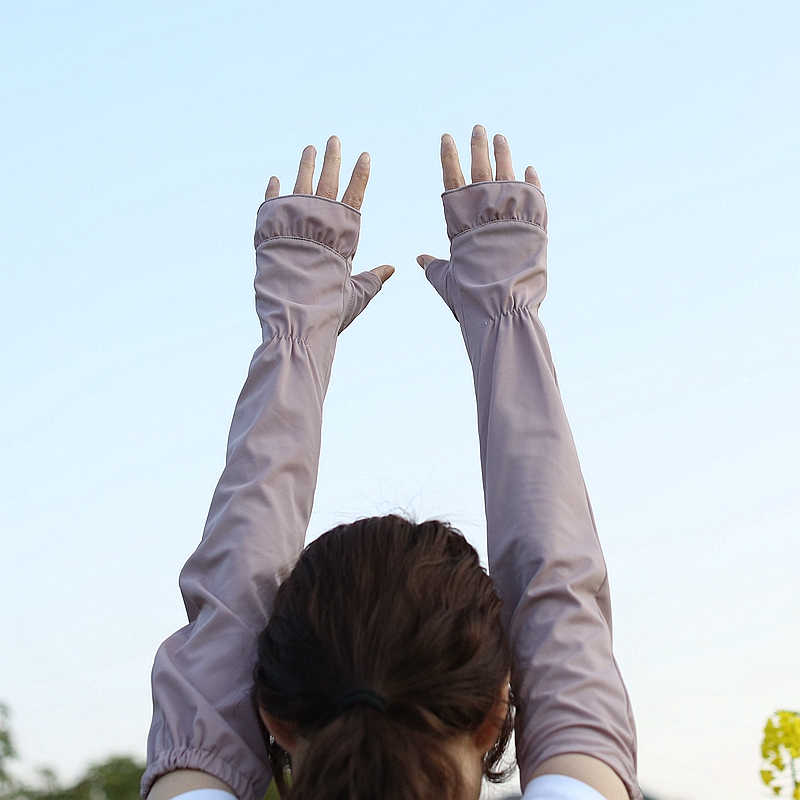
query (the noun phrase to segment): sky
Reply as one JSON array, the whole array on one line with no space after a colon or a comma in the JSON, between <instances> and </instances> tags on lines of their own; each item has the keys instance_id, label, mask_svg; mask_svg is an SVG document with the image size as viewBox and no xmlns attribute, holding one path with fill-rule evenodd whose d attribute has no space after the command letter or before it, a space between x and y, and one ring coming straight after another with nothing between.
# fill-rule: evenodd
<instances>
[{"instance_id":1,"label":"sky","mask_svg":"<svg viewBox=\"0 0 800 800\"><path fill-rule=\"evenodd\" d=\"M800 5L796 2L401 2L2 2L0 6L0 143L2 522L0 553L0 699L9 705L23 770L48 764L66 781L113 752L143 756L150 714L149 671L157 645L185 621L176 575L199 540L213 488L223 465L227 426L259 334L252 298L254 216L271 173L290 189L302 147L340 136L346 171L363 149L373 155L356 270L391 262L398 273L340 341L326 406L319 483L310 537L352 517L397 511L453 521L484 554L484 524L471 375L457 325L413 259L420 253L448 254L440 201L439 136L450 131L465 154L474 123L508 136L519 176L528 163L538 168L549 207L549 292L542 311L607 559L614 605L615 648L638 722L642 787L671 800L741 800L768 795L758 776L760 733L773 710L800 708L798 390L800 220Z\"/></svg>"}]
</instances>

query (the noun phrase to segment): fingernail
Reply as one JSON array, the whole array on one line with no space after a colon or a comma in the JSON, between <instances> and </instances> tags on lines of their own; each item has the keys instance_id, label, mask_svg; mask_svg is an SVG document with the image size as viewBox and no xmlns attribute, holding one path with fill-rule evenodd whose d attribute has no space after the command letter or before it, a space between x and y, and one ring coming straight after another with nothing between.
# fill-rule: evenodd
<instances>
[{"instance_id":1,"label":"fingernail","mask_svg":"<svg viewBox=\"0 0 800 800\"><path fill-rule=\"evenodd\" d=\"M482 125L478 124L473 127L472 136L475 137L486 134L485 128Z\"/></svg>"},{"instance_id":2,"label":"fingernail","mask_svg":"<svg viewBox=\"0 0 800 800\"><path fill-rule=\"evenodd\" d=\"M371 160L370 154L367 152L365 152L361 154L360 159L363 163L368 164L370 164Z\"/></svg>"},{"instance_id":3,"label":"fingernail","mask_svg":"<svg viewBox=\"0 0 800 800\"><path fill-rule=\"evenodd\" d=\"M506 142L506 137L501 134L496 134L494 138L496 143L501 144L507 143Z\"/></svg>"},{"instance_id":4,"label":"fingernail","mask_svg":"<svg viewBox=\"0 0 800 800\"><path fill-rule=\"evenodd\" d=\"M328 139L327 144L327 149L334 149L340 145L340 141L337 136L333 135Z\"/></svg>"},{"instance_id":5,"label":"fingernail","mask_svg":"<svg viewBox=\"0 0 800 800\"><path fill-rule=\"evenodd\" d=\"M389 265L385 265L382 269L381 276L382 281L385 282L394 274L395 270L393 266Z\"/></svg>"},{"instance_id":6,"label":"fingernail","mask_svg":"<svg viewBox=\"0 0 800 800\"><path fill-rule=\"evenodd\" d=\"M422 255L416 256L416 260L420 267L424 268L424 259Z\"/></svg>"}]
</instances>

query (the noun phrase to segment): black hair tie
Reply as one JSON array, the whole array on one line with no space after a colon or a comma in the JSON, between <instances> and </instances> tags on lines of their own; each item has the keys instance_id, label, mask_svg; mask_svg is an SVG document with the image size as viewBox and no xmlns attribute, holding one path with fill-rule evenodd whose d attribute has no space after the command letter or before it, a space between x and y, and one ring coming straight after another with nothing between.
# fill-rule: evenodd
<instances>
[{"instance_id":1,"label":"black hair tie","mask_svg":"<svg viewBox=\"0 0 800 800\"><path fill-rule=\"evenodd\" d=\"M374 690L365 688L353 690L344 694L339 704L338 710L339 714L350 708L361 706L374 708L384 714L388 712L388 701L384 696Z\"/></svg>"}]
</instances>

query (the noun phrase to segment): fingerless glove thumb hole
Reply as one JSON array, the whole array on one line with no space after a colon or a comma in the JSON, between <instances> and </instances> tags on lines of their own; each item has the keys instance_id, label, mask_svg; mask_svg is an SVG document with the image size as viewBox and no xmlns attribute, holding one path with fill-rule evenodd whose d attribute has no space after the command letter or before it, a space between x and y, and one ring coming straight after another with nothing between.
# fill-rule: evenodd
<instances>
[{"instance_id":1,"label":"fingerless glove thumb hole","mask_svg":"<svg viewBox=\"0 0 800 800\"><path fill-rule=\"evenodd\" d=\"M349 293L346 299L346 308L339 329L339 333L349 326L356 317L360 314L382 287L381 279L373 272L367 271L355 275L350 278L348 286Z\"/></svg>"},{"instance_id":2,"label":"fingerless glove thumb hole","mask_svg":"<svg viewBox=\"0 0 800 800\"><path fill-rule=\"evenodd\" d=\"M454 305L452 294L452 270L450 261L442 259L435 259L428 263L425 269L425 273L428 280L436 290L448 306L456 319L458 320Z\"/></svg>"}]
</instances>

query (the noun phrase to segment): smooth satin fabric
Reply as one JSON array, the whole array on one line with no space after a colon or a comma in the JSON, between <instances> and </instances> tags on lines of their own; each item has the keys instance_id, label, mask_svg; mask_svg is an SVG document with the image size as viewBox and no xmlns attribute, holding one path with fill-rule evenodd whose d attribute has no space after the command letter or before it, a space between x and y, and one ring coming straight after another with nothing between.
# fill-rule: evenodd
<instances>
[{"instance_id":1,"label":"smooth satin fabric","mask_svg":"<svg viewBox=\"0 0 800 800\"><path fill-rule=\"evenodd\" d=\"M351 265L358 239L360 214L343 204L312 196L289 196L266 201L258 211L256 237L256 308L261 321L263 342L256 352L235 409L228 442L225 468L213 496L201 543L181 572L180 584L190 623L165 641L156 655L152 676L154 711L148 743L148 766L141 785L145 797L156 777L178 769L199 769L217 777L230 786L241 800L261 800L271 778L263 736L251 694L256 639L270 614L281 571L295 562L303 547L317 478L323 405L338 334L380 289L380 280L370 272L351 278Z\"/></svg>"},{"instance_id":2,"label":"smooth satin fabric","mask_svg":"<svg viewBox=\"0 0 800 800\"><path fill-rule=\"evenodd\" d=\"M518 708L516 739L522 786L528 783L537 766L551 756L571 752L589 754L609 764L624 781L632 798L640 796L635 776L635 727L628 697L612 651L611 608L606 569L576 451L560 395L547 339L537 313L547 290L547 215L543 193L531 184L510 181L473 184L446 193L443 197L451 245L451 261L436 260L427 266L427 276L459 320L474 375L485 501L490 572L504 602L503 615L510 635L514 657L512 684Z\"/></svg>"},{"instance_id":3,"label":"smooth satin fabric","mask_svg":"<svg viewBox=\"0 0 800 800\"><path fill-rule=\"evenodd\" d=\"M610 605L606 571L576 453L560 397L547 340L536 312L546 293L546 210L542 193L528 183L486 181L443 194L452 260L431 262L426 274L459 321L472 365L477 400L491 573L501 594L515 658L512 683L519 708L516 739L523 786L543 759L566 752L586 753L605 761L622 777L633 799L641 797L635 778L635 731L627 695L612 654ZM148 766L141 785L145 796L158 776L177 769L202 769L227 783L241 800L261 800L271 777L257 713L250 697L256 640L271 610L279 575L295 562L303 546L317 477L322 409L338 335L380 289L380 280L370 272L351 277L351 265L358 239L360 214L341 203L305 195L290 195L265 202L257 212L255 303L262 324L263 342L255 354L232 421L225 469L215 491L202 541L181 572L180 584L190 623L165 641L157 654L153 671L154 715L148 743Z\"/></svg>"}]
</instances>

